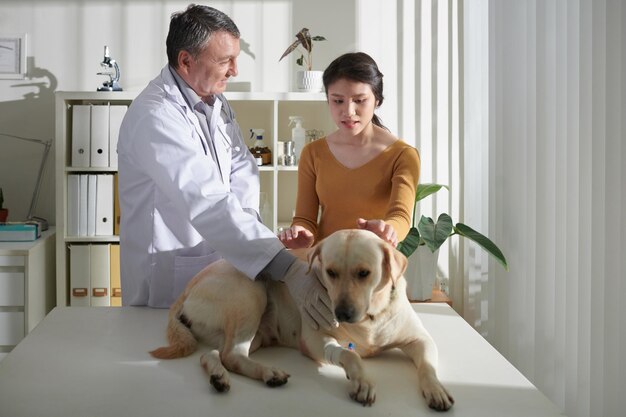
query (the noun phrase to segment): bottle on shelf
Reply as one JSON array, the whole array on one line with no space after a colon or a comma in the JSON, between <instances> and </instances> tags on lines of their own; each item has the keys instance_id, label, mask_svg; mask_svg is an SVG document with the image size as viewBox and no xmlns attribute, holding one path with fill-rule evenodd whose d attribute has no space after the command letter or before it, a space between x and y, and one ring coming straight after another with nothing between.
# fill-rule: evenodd
<instances>
[{"instance_id":1,"label":"bottle on shelf","mask_svg":"<svg viewBox=\"0 0 626 417\"><path fill-rule=\"evenodd\" d=\"M298 162L299 161L302 149L305 144L306 132L302 125L304 119L300 116L289 116L289 126L295 125L292 129L292 140L295 146L295 154Z\"/></svg>"},{"instance_id":2,"label":"bottle on shelf","mask_svg":"<svg viewBox=\"0 0 626 417\"><path fill-rule=\"evenodd\" d=\"M258 166L266 165L270 165L272 162L272 155L271 150L266 144L263 137L264 129L250 129L251 134L250 138L254 138L254 142L253 146L250 150L254 157Z\"/></svg>"}]
</instances>

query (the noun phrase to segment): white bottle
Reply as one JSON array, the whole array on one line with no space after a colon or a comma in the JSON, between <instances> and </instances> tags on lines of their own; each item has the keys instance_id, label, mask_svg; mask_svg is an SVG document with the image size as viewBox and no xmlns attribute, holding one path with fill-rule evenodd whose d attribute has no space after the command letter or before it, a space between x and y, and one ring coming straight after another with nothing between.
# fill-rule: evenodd
<instances>
[{"instance_id":1,"label":"white bottle","mask_svg":"<svg viewBox=\"0 0 626 417\"><path fill-rule=\"evenodd\" d=\"M306 134L305 130L302 126L303 118L299 116L290 116L289 118L290 120L289 125L295 124L295 127L292 128L292 139L295 145L295 154L298 162L299 162L302 149L304 147Z\"/></svg>"}]
</instances>

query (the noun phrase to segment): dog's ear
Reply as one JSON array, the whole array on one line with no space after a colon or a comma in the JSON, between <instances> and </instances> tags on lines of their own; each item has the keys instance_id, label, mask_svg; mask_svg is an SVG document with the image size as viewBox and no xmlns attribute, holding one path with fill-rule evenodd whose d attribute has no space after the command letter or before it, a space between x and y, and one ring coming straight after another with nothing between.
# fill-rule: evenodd
<instances>
[{"instance_id":1,"label":"dog's ear","mask_svg":"<svg viewBox=\"0 0 626 417\"><path fill-rule=\"evenodd\" d=\"M323 241L315 245L308 255L308 265L309 265L307 273L310 272L314 262L317 257L321 263L321 252Z\"/></svg>"},{"instance_id":2,"label":"dog's ear","mask_svg":"<svg viewBox=\"0 0 626 417\"><path fill-rule=\"evenodd\" d=\"M394 285L400 276L405 272L408 262L407 258L399 251L394 248L389 244L385 242L381 242L380 244L383 255L383 263L382 267L384 276L383 281L391 279Z\"/></svg>"}]
</instances>

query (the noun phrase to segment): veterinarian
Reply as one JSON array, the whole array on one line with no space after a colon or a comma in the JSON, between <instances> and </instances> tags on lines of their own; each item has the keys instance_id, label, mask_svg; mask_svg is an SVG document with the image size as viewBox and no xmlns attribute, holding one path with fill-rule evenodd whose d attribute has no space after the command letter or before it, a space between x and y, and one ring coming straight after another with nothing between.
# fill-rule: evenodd
<instances>
[{"instance_id":1,"label":"veterinarian","mask_svg":"<svg viewBox=\"0 0 626 417\"><path fill-rule=\"evenodd\" d=\"M383 102L383 75L379 70L375 61L365 53L358 52L344 54L333 61L324 72L323 79L331 116L337 127L336 131L323 138L306 145L301 154L298 171L298 186L296 210L291 227L280 233L279 238L288 248L300 248L309 247L338 230L357 228L369 230L394 246L404 239L409 232L420 170L420 159L417 150L394 136L382 123L375 111ZM318 223L319 206L323 209Z\"/></svg>"},{"instance_id":2,"label":"veterinarian","mask_svg":"<svg viewBox=\"0 0 626 417\"><path fill-rule=\"evenodd\" d=\"M313 327L336 325L326 291L313 272L307 274L307 265L290 254L272 232L261 223L259 213L260 181L255 161L245 145L232 109L223 95L228 79L237 75L237 58L240 52L240 33L234 22L224 13L208 6L190 5L186 10L172 15L166 43L168 63L131 104L123 121L118 142L119 170L119 194L122 214L120 231L122 298L124 304L168 308L195 274L212 262L223 257L251 279L271 279L284 281L295 300L304 306Z\"/></svg>"}]
</instances>

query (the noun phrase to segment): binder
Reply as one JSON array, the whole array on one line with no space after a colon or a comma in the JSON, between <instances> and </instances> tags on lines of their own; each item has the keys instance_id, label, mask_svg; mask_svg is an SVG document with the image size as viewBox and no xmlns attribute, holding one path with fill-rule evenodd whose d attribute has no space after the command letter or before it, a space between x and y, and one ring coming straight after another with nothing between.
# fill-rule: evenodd
<instances>
[{"instance_id":1,"label":"binder","mask_svg":"<svg viewBox=\"0 0 626 417\"><path fill-rule=\"evenodd\" d=\"M87 175L88 179L87 194L87 236L96 236L96 224L97 194L98 185L97 183L98 175L90 174Z\"/></svg>"},{"instance_id":2,"label":"binder","mask_svg":"<svg viewBox=\"0 0 626 417\"><path fill-rule=\"evenodd\" d=\"M73 174L68 175L67 196L67 215L66 224L67 222L66 232L68 236L79 236L79 216L80 194L79 175Z\"/></svg>"},{"instance_id":3,"label":"binder","mask_svg":"<svg viewBox=\"0 0 626 417\"><path fill-rule=\"evenodd\" d=\"M110 285L111 291L110 302L111 306L121 306L121 290L120 267L120 244L111 244L110 249Z\"/></svg>"},{"instance_id":4,"label":"binder","mask_svg":"<svg viewBox=\"0 0 626 417\"><path fill-rule=\"evenodd\" d=\"M90 145L91 153L91 167L109 167L109 105L91 105L91 141Z\"/></svg>"},{"instance_id":5,"label":"binder","mask_svg":"<svg viewBox=\"0 0 626 417\"><path fill-rule=\"evenodd\" d=\"M79 236L87 236L88 218L88 175L79 175L79 194L80 198L79 209Z\"/></svg>"},{"instance_id":6,"label":"binder","mask_svg":"<svg viewBox=\"0 0 626 417\"><path fill-rule=\"evenodd\" d=\"M109 167L117 169L118 167L117 145L121 124L128 108L127 106L117 105L112 105L109 109Z\"/></svg>"},{"instance_id":7,"label":"binder","mask_svg":"<svg viewBox=\"0 0 626 417\"><path fill-rule=\"evenodd\" d=\"M91 306L110 306L110 244L92 244L90 250L90 275L91 289L90 294Z\"/></svg>"},{"instance_id":8,"label":"binder","mask_svg":"<svg viewBox=\"0 0 626 417\"><path fill-rule=\"evenodd\" d=\"M72 114L71 163L73 167L90 167L90 105L74 105L72 108Z\"/></svg>"},{"instance_id":9,"label":"binder","mask_svg":"<svg viewBox=\"0 0 626 417\"><path fill-rule=\"evenodd\" d=\"M109 236L113 235L113 225L114 221L113 214L113 176L111 175L102 174L97 176L96 216L95 233L97 235L104 235Z\"/></svg>"},{"instance_id":10,"label":"binder","mask_svg":"<svg viewBox=\"0 0 626 417\"><path fill-rule=\"evenodd\" d=\"M121 214L119 196L119 186L118 179L119 177L117 172L114 175L114 235L119 235L120 230Z\"/></svg>"},{"instance_id":11,"label":"binder","mask_svg":"<svg viewBox=\"0 0 626 417\"><path fill-rule=\"evenodd\" d=\"M90 295L91 291L90 274L90 245L77 245L73 244L69 245L70 257L70 306L90 306Z\"/></svg>"}]
</instances>

